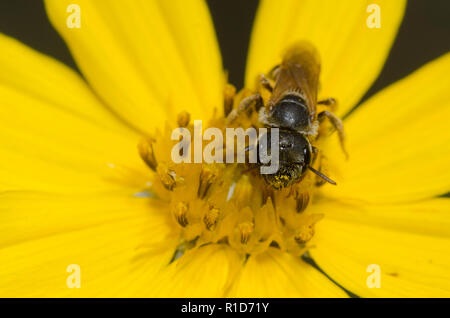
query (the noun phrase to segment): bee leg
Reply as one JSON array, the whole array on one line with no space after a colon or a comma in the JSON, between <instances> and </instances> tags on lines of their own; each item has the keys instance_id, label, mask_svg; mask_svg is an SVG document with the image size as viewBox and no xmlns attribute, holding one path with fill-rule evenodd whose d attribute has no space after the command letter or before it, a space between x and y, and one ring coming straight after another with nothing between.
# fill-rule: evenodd
<instances>
[{"instance_id":1,"label":"bee leg","mask_svg":"<svg viewBox=\"0 0 450 318\"><path fill-rule=\"evenodd\" d=\"M226 119L228 125L234 122L241 114L245 112L254 104L255 104L255 109L258 110L263 106L263 101L261 95L258 93L249 96L243 99L239 104L237 109L233 109L228 115Z\"/></svg>"},{"instance_id":2,"label":"bee leg","mask_svg":"<svg viewBox=\"0 0 450 318\"><path fill-rule=\"evenodd\" d=\"M303 212L307 207L308 206L311 199L311 197L309 193L307 192L303 192L301 193L297 193L296 196L296 212L299 213Z\"/></svg>"},{"instance_id":3,"label":"bee leg","mask_svg":"<svg viewBox=\"0 0 450 318\"><path fill-rule=\"evenodd\" d=\"M275 66L270 70L270 72L268 74L269 78L274 79L277 75L281 65L279 64Z\"/></svg>"},{"instance_id":4,"label":"bee leg","mask_svg":"<svg viewBox=\"0 0 450 318\"><path fill-rule=\"evenodd\" d=\"M314 164L319 155L319 151L317 147L313 146L312 147L312 152L313 156L312 160L311 165L315 165Z\"/></svg>"},{"instance_id":5,"label":"bee leg","mask_svg":"<svg viewBox=\"0 0 450 318\"><path fill-rule=\"evenodd\" d=\"M326 110L321 112L318 115L319 122L323 122L324 118L328 118L331 123L338 133L341 146L342 149L347 159L348 159L348 154L345 148L345 143L344 145L345 138L345 134L343 124L341 120L335 115L331 112Z\"/></svg>"},{"instance_id":6,"label":"bee leg","mask_svg":"<svg viewBox=\"0 0 450 318\"><path fill-rule=\"evenodd\" d=\"M273 87L269 80L268 80L264 74L260 74L259 77L259 81L262 87L269 91L271 94L273 91Z\"/></svg>"},{"instance_id":7,"label":"bee leg","mask_svg":"<svg viewBox=\"0 0 450 318\"><path fill-rule=\"evenodd\" d=\"M336 99L332 98L328 98L317 102L317 104L324 105L330 107L331 110L334 111L337 109L337 103Z\"/></svg>"},{"instance_id":8,"label":"bee leg","mask_svg":"<svg viewBox=\"0 0 450 318\"><path fill-rule=\"evenodd\" d=\"M232 85L227 83L224 89L224 105L223 103L224 108L224 112L225 116L228 116L231 111L232 111L234 99L236 94L236 88Z\"/></svg>"}]
</instances>

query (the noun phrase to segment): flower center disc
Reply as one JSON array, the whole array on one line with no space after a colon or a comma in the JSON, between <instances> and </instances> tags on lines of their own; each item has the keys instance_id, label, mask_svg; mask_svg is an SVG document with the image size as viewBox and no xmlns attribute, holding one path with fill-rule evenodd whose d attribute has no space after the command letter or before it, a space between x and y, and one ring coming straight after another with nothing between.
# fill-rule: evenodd
<instances>
[{"instance_id":1,"label":"flower center disc","mask_svg":"<svg viewBox=\"0 0 450 318\"><path fill-rule=\"evenodd\" d=\"M301 181L291 186L280 189L275 189L266 183L259 170L244 163L194 163L192 150L190 163L174 163L171 152L180 141L171 139L173 128L182 127L190 131L190 136L194 136L194 125L190 122L189 113L181 113L178 117L177 126L171 128L168 123L164 131L158 131L153 137L142 140L139 146L140 155L153 172L151 191L158 200L167 203L167 210L172 220L174 231L178 231L180 236L180 251L208 244L226 244L243 254L252 254L264 252L270 246L300 256L308 249L308 243L314 235L314 226L324 215L309 212L307 206L312 200L315 190L321 183L317 176L308 172ZM254 112L237 121L234 126L243 128L258 127L258 115ZM211 127L219 128L225 137L227 125L224 116L210 119L204 129ZM238 103L246 94L239 93L233 103ZM227 151L225 143L223 143L224 157ZM203 149L212 141L203 142Z\"/></svg>"}]
</instances>

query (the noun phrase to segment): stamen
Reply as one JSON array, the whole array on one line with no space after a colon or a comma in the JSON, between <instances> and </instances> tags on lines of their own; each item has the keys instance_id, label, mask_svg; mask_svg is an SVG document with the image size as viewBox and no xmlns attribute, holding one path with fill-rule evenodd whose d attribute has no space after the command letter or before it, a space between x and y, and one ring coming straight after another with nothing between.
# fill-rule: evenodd
<instances>
[{"instance_id":1,"label":"stamen","mask_svg":"<svg viewBox=\"0 0 450 318\"><path fill-rule=\"evenodd\" d=\"M189 207L188 203L182 202L180 202L174 207L173 212L174 216L177 221L182 227L186 227L189 223L187 218L187 214Z\"/></svg>"},{"instance_id":2,"label":"stamen","mask_svg":"<svg viewBox=\"0 0 450 318\"><path fill-rule=\"evenodd\" d=\"M181 127L187 127L189 125L190 119L190 114L188 112L184 111L178 114L177 122L180 128Z\"/></svg>"},{"instance_id":3,"label":"stamen","mask_svg":"<svg viewBox=\"0 0 450 318\"><path fill-rule=\"evenodd\" d=\"M212 207L210 207L210 208L206 213L203 219L204 224L205 222L206 227L209 231L213 231L215 229L220 213L219 209Z\"/></svg>"},{"instance_id":4,"label":"stamen","mask_svg":"<svg viewBox=\"0 0 450 318\"><path fill-rule=\"evenodd\" d=\"M250 237L253 231L254 227L254 226L253 222L245 222L239 224L238 227L240 234L240 240L242 244L247 244Z\"/></svg>"},{"instance_id":5,"label":"stamen","mask_svg":"<svg viewBox=\"0 0 450 318\"><path fill-rule=\"evenodd\" d=\"M215 182L217 177L217 174L209 168L208 167L204 167L201 172L200 174L199 181L198 193L197 193L199 198L202 199L205 197L209 189L213 182Z\"/></svg>"},{"instance_id":6,"label":"stamen","mask_svg":"<svg viewBox=\"0 0 450 318\"><path fill-rule=\"evenodd\" d=\"M157 172L160 178L163 185L167 190L172 191L176 184L176 175L175 171L169 169L166 165L167 164L162 163L157 166Z\"/></svg>"},{"instance_id":7,"label":"stamen","mask_svg":"<svg viewBox=\"0 0 450 318\"><path fill-rule=\"evenodd\" d=\"M150 138L144 138L146 139L142 139L138 145L139 152L141 157L146 164L154 171L156 171L157 163L153 149L153 140Z\"/></svg>"}]
</instances>

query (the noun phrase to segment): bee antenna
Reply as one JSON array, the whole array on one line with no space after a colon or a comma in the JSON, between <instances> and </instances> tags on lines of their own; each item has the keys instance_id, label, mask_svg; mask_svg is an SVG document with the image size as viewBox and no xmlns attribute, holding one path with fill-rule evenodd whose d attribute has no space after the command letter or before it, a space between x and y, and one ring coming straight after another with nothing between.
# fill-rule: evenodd
<instances>
[{"instance_id":1,"label":"bee antenna","mask_svg":"<svg viewBox=\"0 0 450 318\"><path fill-rule=\"evenodd\" d=\"M311 170L314 173L323 179L331 184L336 185L337 185L337 183L326 176L320 172L316 170L310 166L306 167Z\"/></svg>"}]
</instances>

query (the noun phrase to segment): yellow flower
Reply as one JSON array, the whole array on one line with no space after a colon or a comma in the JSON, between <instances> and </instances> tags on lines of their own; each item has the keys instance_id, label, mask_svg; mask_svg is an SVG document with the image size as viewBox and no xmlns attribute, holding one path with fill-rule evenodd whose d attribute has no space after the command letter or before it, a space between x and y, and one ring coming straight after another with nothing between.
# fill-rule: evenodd
<instances>
[{"instance_id":1,"label":"yellow flower","mask_svg":"<svg viewBox=\"0 0 450 318\"><path fill-rule=\"evenodd\" d=\"M65 297L95 296L284 297L346 297L349 293L367 297L418 296L450 297L450 203L444 196L450 189L450 135L446 122L450 115L449 83L450 57L448 53L375 95L344 119L350 160L345 160L334 135L327 144L328 166L339 185L320 187L299 224L296 242L307 242L306 252L289 247L293 233L284 246L262 245L254 238L274 235L274 209L267 203L260 209L254 207L254 185L244 178L235 187L235 197L230 204L224 203L233 169L185 164L174 169L164 157L170 158L169 130L177 124L177 115L188 110L191 119L221 120L215 110L221 110L225 83L218 47L207 8L201 0L143 1L75 1L81 7L81 28L67 28L67 8L74 1L46 0L46 8L51 21L67 43L84 77L6 36L0 35L0 119L1 152L0 187L0 297L32 296ZM320 97L335 97L339 102L338 115L343 116L355 106L379 74L403 16L405 1L264 1L260 4L252 36L245 83L252 90L257 75L277 65L285 48L300 40L308 40L318 49L322 62ZM381 29L367 28L367 5L378 3L382 16ZM379 267L381 288L372 288L367 282L374 264ZM283 214L295 211L285 200ZM225 230L228 240L211 233ZM79 288L71 288L72 278L79 279ZM72 268L78 268L80 276L74 278ZM202 199L209 190L215 198ZM222 202L220 209L208 203ZM141 155L136 148L141 141ZM156 159L155 172L150 169ZM233 218L222 218L225 212Z\"/></svg>"}]
</instances>

